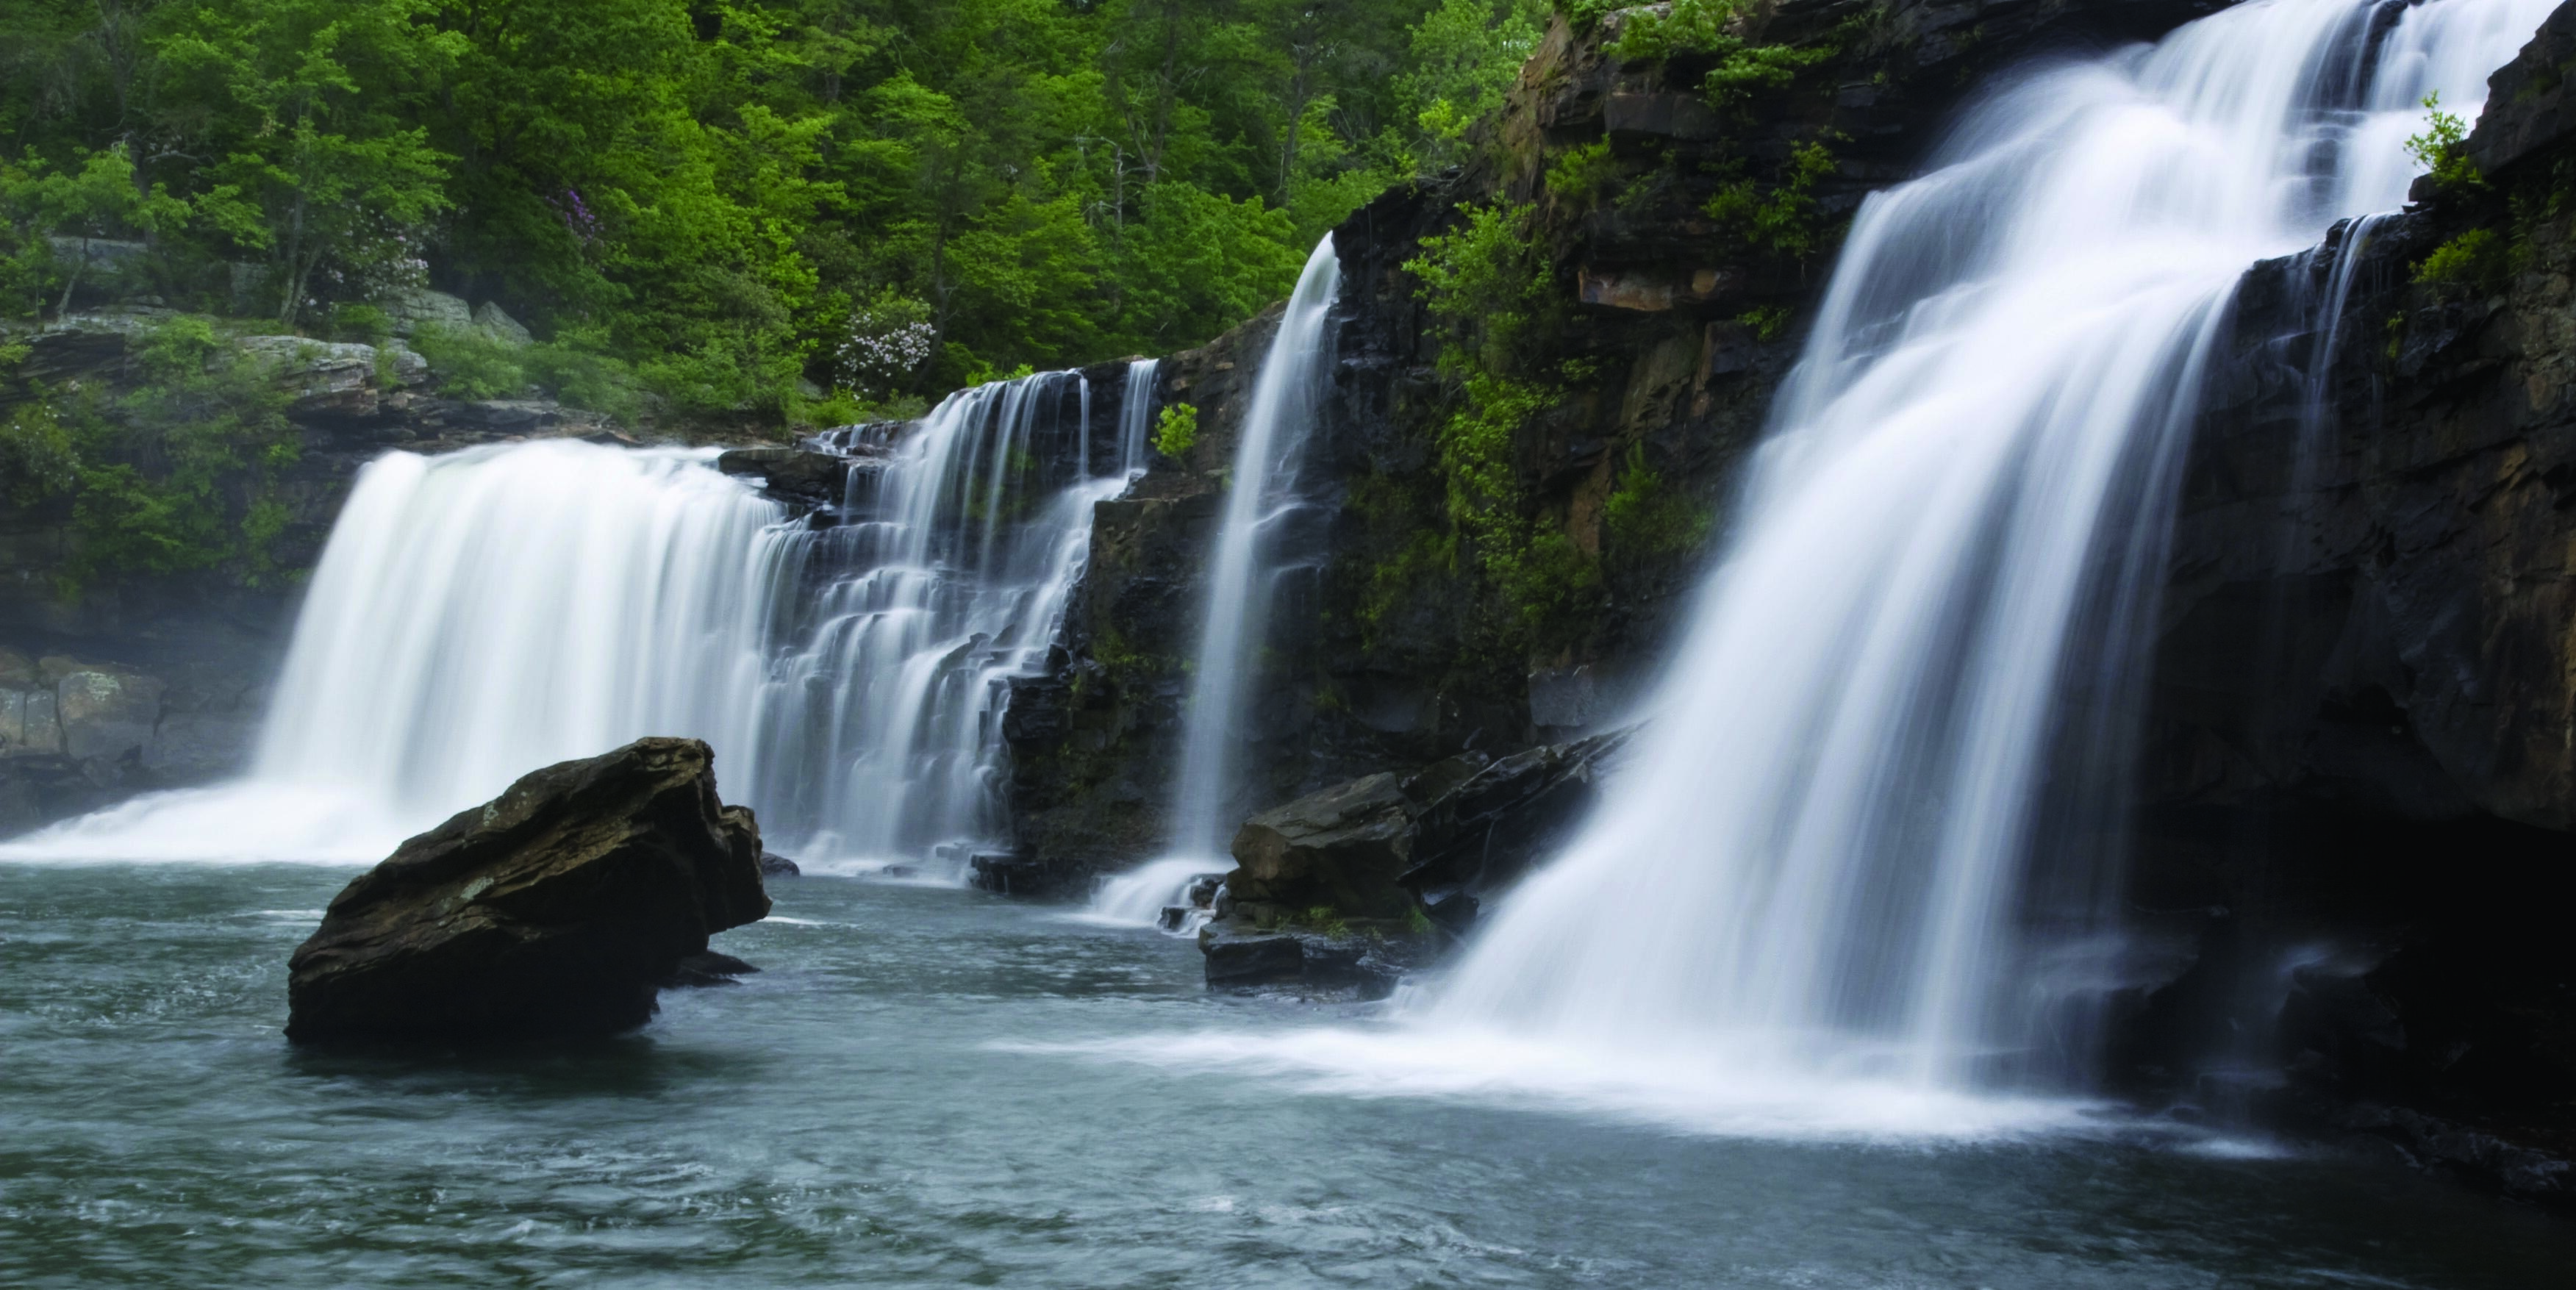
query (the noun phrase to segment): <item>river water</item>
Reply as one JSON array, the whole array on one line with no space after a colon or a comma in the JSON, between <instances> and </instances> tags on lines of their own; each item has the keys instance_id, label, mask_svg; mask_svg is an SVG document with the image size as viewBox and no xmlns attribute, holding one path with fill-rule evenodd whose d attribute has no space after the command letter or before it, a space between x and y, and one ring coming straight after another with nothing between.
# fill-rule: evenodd
<instances>
[{"instance_id":1,"label":"river water","mask_svg":"<svg viewBox=\"0 0 2576 1290\"><path fill-rule=\"evenodd\" d=\"M2088 1127L1951 1142L1748 1138L1674 1132L1637 1121L1460 1097L1357 1097L1277 1073L1232 1073L1089 1055L1105 1040L1149 1052L1156 1037L1374 1025L1366 1008L1205 994L1189 943L968 891L816 877L773 884L775 915L718 943L768 969L738 988L666 994L664 1014L640 1034L568 1050L466 1054L306 1052L284 1043L285 960L351 871L330 866L0 866L0 1286L485 1285L2011 1287L2556 1286L2576 1262L2576 1229L2370 1157L2282 1154L2094 1119Z\"/></svg>"}]
</instances>

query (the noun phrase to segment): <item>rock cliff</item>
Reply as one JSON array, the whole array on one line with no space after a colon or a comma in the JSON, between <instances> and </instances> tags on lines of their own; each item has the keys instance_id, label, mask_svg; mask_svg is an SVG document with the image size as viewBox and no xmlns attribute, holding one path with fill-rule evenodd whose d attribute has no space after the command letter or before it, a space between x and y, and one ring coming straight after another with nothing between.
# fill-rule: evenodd
<instances>
[{"instance_id":1,"label":"rock cliff","mask_svg":"<svg viewBox=\"0 0 2576 1290\"><path fill-rule=\"evenodd\" d=\"M2240 290L2232 346L2197 435L2183 485L2143 751L2133 904L2184 947L2191 970L2155 993L2129 1048L2135 1079L2191 1101L2229 1096L2205 1085L2253 1070L2270 1111L2369 1130L2510 1191L2576 1204L2576 1171L2531 1163L2576 1156L2576 961L2554 901L2576 817L2576 192L2576 128L2566 74L2576 63L2576 9L2562 8L2491 85L2489 106L2466 144L2483 182L2446 187L2422 181L2407 212L2342 228L2316 252L2259 266ZM2352 285L2321 329L2311 326L2341 260Z\"/></svg>"},{"instance_id":2,"label":"rock cliff","mask_svg":"<svg viewBox=\"0 0 2576 1290\"><path fill-rule=\"evenodd\" d=\"M1747 17L1748 38L1821 54L1815 66L1722 112L1700 92L1709 57L1623 60L1604 51L1617 22L1583 33L1557 19L1466 168L1385 193L1333 232L1343 269L1330 407L1308 448L1301 484L1310 509L1277 586L1272 630L1238 764L1248 770L1230 815L1238 819L1339 781L1475 751L1494 756L1597 729L1643 675L1696 574L1738 461L1756 440L1850 214L1868 192L1913 173L1949 107L1986 74L2039 53L2149 38L2220 6L2187 0L1949 2L1788 0ZM1161 843L1201 594L1199 571L1250 380L1277 321L1268 315L1164 365L1157 404L1194 403L1204 432L1186 460L1160 460L1133 495L1101 507L1084 588L1067 622L1065 667L1014 691L1014 809L1026 849L1072 863L1119 866ZM1453 424L1466 404L1448 357L1484 344L1492 327L1449 323L1427 309L1408 261L1489 208L1508 209L1537 260L1515 371L1528 375L1537 405L1501 451L1504 496L1460 506ZM1460 512L1500 510L1533 547L1559 553L1565 593L1539 605L1492 574L1501 557ZM1796 235L1749 236L1729 194L1786 217Z\"/></svg>"}]
</instances>

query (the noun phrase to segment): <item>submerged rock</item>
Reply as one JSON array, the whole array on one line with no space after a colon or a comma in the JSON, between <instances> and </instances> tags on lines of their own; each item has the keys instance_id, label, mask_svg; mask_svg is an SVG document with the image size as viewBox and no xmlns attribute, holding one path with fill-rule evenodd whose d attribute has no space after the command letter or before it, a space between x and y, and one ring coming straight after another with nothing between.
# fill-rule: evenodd
<instances>
[{"instance_id":1,"label":"submerged rock","mask_svg":"<svg viewBox=\"0 0 2576 1290\"><path fill-rule=\"evenodd\" d=\"M761 886L759 832L750 810L718 801L711 749L697 739L647 738L595 758L558 764L525 776L496 799L416 837L335 897L320 928L291 959L289 1037L299 1040L363 1037L473 1038L607 1033L639 1026L656 1011L656 989L693 962L696 975L722 977L704 963L709 934L761 919L771 906Z\"/></svg>"}]
</instances>

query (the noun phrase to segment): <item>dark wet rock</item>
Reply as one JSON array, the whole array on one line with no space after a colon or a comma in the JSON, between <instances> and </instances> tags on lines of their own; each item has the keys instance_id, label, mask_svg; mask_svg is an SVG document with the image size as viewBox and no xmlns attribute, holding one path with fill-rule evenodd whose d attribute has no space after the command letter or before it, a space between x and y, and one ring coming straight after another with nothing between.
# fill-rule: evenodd
<instances>
[{"instance_id":1,"label":"dark wet rock","mask_svg":"<svg viewBox=\"0 0 2576 1290\"><path fill-rule=\"evenodd\" d=\"M782 855L764 850L759 854L759 870L764 879L774 877L796 877L801 875L801 870L795 861Z\"/></svg>"},{"instance_id":2,"label":"dark wet rock","mask_svg":"<svg viewBox=\"0 0 2576 1290\"><path fill-rule=\"evenodd\" d=\"M972 856L969 862L969 882L976 888L998 894L1028 897L1053 896L1077 889L1090 875L1089 868L1054 860L1008 855L985 854Z\"/></svg>"},{"instance_id":3,"label":"dark wet rock","mask_svg":"<svg viewBox=\"0 0 2576 1290\"><path fill-rule=\"evenodd\" d=\"M642 1025L655 1012L657 986L707 947L710 934L765 917L770 905L759 880L759 830L748 809L723 806L716 793L712 751L702 741L652 737L588 760L562 763L525 776L499 797L412 839L334 898L321 927L290 959L288 1036L300 1040L381 1037L487 1038L608 1033Z\"/></svg>"},{"instance_id":4,"label":"dark wet rock","mask_svg":"<svg viewBox=\"0 0 2576 1290\"><path fill-rule=\"evenodd\" d=\"M1330 788L1251 817L1239 829L1231 847L1239 866L1225 880L1237 900L1270 903L1298 909L1320 906L1357 917L1399 917L1413 905L1411 894L1398 885L1397 878L1411 867L1413 828L1411 811L1394 775L1381 773Z\"/></svg>"},{"instance_id":5,"label":"dark wet rock","mask_svg":"<svg viewBox=\"0 0 2576 1290\"><path fill-rule=\"evenodd\" d=\"M1411 890L1427 894L1457 889L1496 890L1512 883L1532 864L1558 851L1598 800L1603 781L1632 743L1634 726L1569 741L1530 748L1472 769L1457 761L1438 764L1406 781L1406 795L1415 802L1416 838L1412 848L1414 866L1398 879Z\"/></svg>"},{"instance_id":6,"label":"dark wet rock","mask_svg":"<svg viewBox=\"0 0 2576 1290\"><path fill-rule=\"evenodd\" d=\"M1267 922L1243 916L1221 918L1202 925L1197 938L1205 960L1206 983L1212 990L1283 989L1312 1000L1373 1000L1388 997L1405 974L1434 959L1445 947L1439 939L1413 931L1393 920L1361 920L1319 927L1276 921L1277 911L1269 910Z\"/></svg>"},{"instance_id":7,"label":"dark wet rock","mask_svg":"<svg viewBox=\"0 0 2576 1290\"><path fill-rule=\"evenodd\" d=\"M686 956L679 960L658 983L663 988L692 988L735 985L739 976L759 973L761 969L739 958L711 950Z\"/></svg>"},{"instance_id":8,"label":"dark wet rock","mask_svg":"<svg viewBox=\"0 0 2576 1290\"><path fill-rule=\"evenodd\" d=\"M770 492L785 498L816 504L841 503L852 463L848 457L796 447L768 446L730 449L717 458L717 468L723 473L761 478Z\"/></svg>"},{"instance_id":9,"label":"dark wet rock","mask_svg":"<svg viewBox=\"0 0 2576 1290\"><path fill-rule=\"evenodd\" d=\"M2140 937L2178 946L2180 971L2159 970L2112 1027L2114 1077L2157 1096L2198 1087L2213 1070L2248 1065L2278 1081L2254 1109L2316 1132L2368 1130L2426 1164L2553 1205L2568 1205L2561 1163L2576 1160L2576 952L2556 903L2533 898L2562 882L2576 811L2576 675L2567 623L2576 620L2576 287L2576 219L2558 199L2576 158L2565 76L2576 51L2576 9L2560 8L2516 61L2498 73L2468 148L2489 186L2456 192L2418 184L2419 206L2366 225L2340 224L2316 252L2259 264L2244 279L2182 472L2144 723L2128 900ZM2419 282L2415 270L2436 248L2478 229L2512 252L2489 278ZM2318 318L2337 257L2347 259L2351 289L2339 316Z\"/></svg>"},{"instance_id":10,"label":"dark wet rock","mask_svg":"<svg viewBox=\"0 0 2576 1290\"><path fill-rule=\"evenodd\" d=\"M1212 929L1202 931L1200 944L1205 957L1207 983L1212 986L1248 986L1293 982L1302 979L1304 960L1303 940L1292 934L1242 934Z\"/></svg>"}]
</instances>

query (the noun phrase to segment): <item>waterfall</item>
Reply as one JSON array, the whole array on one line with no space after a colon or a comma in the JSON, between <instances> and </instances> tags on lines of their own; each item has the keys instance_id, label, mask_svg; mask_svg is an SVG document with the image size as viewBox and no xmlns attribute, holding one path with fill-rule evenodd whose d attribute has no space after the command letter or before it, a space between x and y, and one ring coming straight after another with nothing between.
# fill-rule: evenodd
<instances>
[{"instance_id":1,"label":"waterfall","mask_svg":"<svg viewBox=\"0 0 2576 1290\"><path fill-rule=\"evenodd\" d=\"M2180 29L2158 45L2027 69L1969 109L1922 176L1865 200L1732 512L1728 530L1625 763L1567 850L1508 894L1450 974L1398 999L1391 1028L1114 1039L1078 1047L1149 1063L1304 1073L1318 1091L1534 1098L1711 1132L1807 1137L1963 1137L2081 1123L2091 1046L2086 1010L2125 970L2112 922L2121 858L2106 837L2165 549L2172 493L2210 352L2247 268L2315 243L2335 221L2400 203L2410 176L2400 149L2431 89L2464 115L2551 8L2551 0L2438 0L2406 10L2369 0L2254 0Z\"/></svg>"},{"instance_id":2,"label":"waterfall","mask_svg":"<svg viewBox=\"0 0 2576 1290\"><path fill-rule=\"evenodd\" d=\"M1185 727L1180 778L1173 806L1173 850L1181 856L1216 858L1226 854L1230 806L1236 805L1238 756L1249 722L1250 683L1267 634L1273 554L1268 541L1274 524L1294 506L1297 465L1318 418L1330 354L1326 323L1339 289L1339 263L1328 233L1310 254L1262 363L1244 414L1219 530L1206 567L1207 598Z\"/></svg>"},{"instance_id":3,"label":"waterfall","mask_svg":"<svg viewBox=\"0 0 2576 1290\"><path fill-rule=\"evenodd\" d=\"M0 854L73 858L378 858L409 833L494 794L527 770L653 734L697 735L715 746L726 796L756 808L771 846L827 862L934 859L953 877L973 850L1007 845L1000 719L1010 678L1040 669L1086 554L1093 506L1128 486L1143 412L1122 406L1122 444L1090 443L1088 385L1078 374L1052 373L962 391L909 427L857 427L823 437L852 460L842 504L803 519L711 467L713 451L613 448L562 440L485 447L433 458L395 451L364 467L330 539L299 618L251 775L234 785L147 797L10 843Z\"/></svg>"},{"instance_id":4,"label":"waterfall","mask_svg":"<svg viewBox=\"0 0 2576 1290\"><path fill-rule=\"evenodd\" d=\"M1145 470L1152 422L1154 387L1159 373L1160 359L1141 358L1131 360L1123 389L1120 411L1119 470L1130 480Z\"/></svg>"},{"instance_id":5,"label":"waterfall","mask_svg":"<svg viewBox=\"0 0 2576 1290\"><path fill-rule=\"evenodd\" d=\"M2236 283L2250 264L2312 244L2332 221L2401 202L2409 174L2399 146L2429 89L2474 114L2486 73L2508 59L2551 7L2545 0L2441 0L2404 13L2391 31L2353 0L2259 0L2183 28L2158 46L2026 75L1970 112L1924 176L1865 202L1734 516L1734 527L1657 696L1636 757L1568 852L1514 895L1428 1011L1434 1023L1689 1066L1841 1074L1936 1090L2081 1080L2084 1036L2062 1029L2069 1002L2104 984L2098 936L2117 856L2049 824L2073 794L2063 767L2117 765L2092 745L2120 729L2115 699L2136 676L2180 450Z\"/></svg>"}]
</instances>

